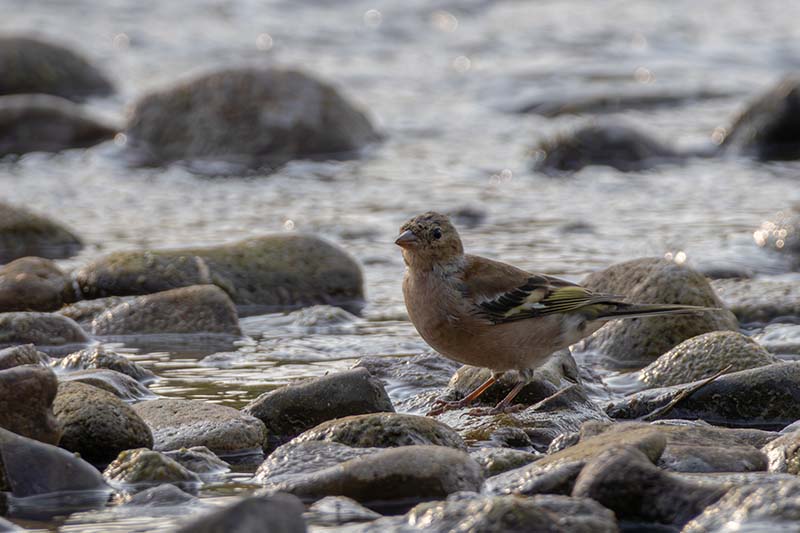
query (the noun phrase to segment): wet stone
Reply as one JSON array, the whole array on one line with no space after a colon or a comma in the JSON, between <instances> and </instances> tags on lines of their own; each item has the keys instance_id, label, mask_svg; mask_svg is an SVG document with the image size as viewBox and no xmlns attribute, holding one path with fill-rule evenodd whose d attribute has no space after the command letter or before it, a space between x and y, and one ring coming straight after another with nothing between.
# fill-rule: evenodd
<instances>
[{"instance_id":1,"label":"wet stone","mask_svg":"<svg viewBox=\"0 0 800 533\"><path fill-rule=\"evenodd\" d=\"M325 422L299 435L291 442L307 442L316 441L335 442L355 447L399 447L415 445L432 445L448 447L464 450L466 446L457 432L450 427L433 419L421 416L395 413L374 413L346 417Z\"/></svg>"},{"instance_id":2,"label":"wet stone","mask_svg":"<svg viewBox=\"0 0 800 533\"><path fill-rule=\"evenodd\" d=\"M82 107L64 98L41 94L22 94L20 95L0 96L0 156L33 152L57 152L63 150L77 148L86 148L114 138L116 127L106 124L98 117L93 117Z\"/></svg>"},{"instance_id":3,"label":"wet stone","mask_svg":"<svg viewBox=\"0 0 800 533\"><path fill-rule=\"evenodd\" d=\"M84 344L88 342L89 338L79 325L70 319L56 314L33 312L12 312L8 313L0 313L0 347L22 344L33 344L39 347L47 347Z\"/></svg>"},{"instance_id":4,"label":"wet stone","mask_svg":"<svg viewBox=\"0 0 800 533\"><path fill-rule=\"evenodd\" d=\"M166 399L158 399L139 403L132 407L152 430L154 439L153 450L166 451L197 446L205 446L221 457L245 454L259 454L266 436L266 432L263 423L254 417L243 414L233 408L196 400Z\"/></svg>"},{"instance_id":5,"label":"wet stone","mask_svg":"<svg viewBox=\"0 0 800 533\"><path fill-rule=\"evenodd\" d=\"M192 285L214 284L223 289L232 299L241 314L259 314L318 304L328 304L357 309L363 304L363 280L361 270L357 262L340 248L315 236L295 233L258 237L218 247L171 250L116 252L89 263L75 272L74 276L85 298L149 294Z\"/></svg>"},{"instance_id":6,"label":"wet stone","mask_svg":"<svg viewBox=\"0 0 800 533\"><path fill-rule=\"evenodd\" d=\"M91 300L81 300L64 306L55 312L67 317L77 322L85 329L90 330L92 321L107 310L115 307L122 303L131 301L136 298L132 296L123 297L112 296L104 298L99 298Z\"/></svg>"},{"instance_id":7,"label":"wet stone","mask_svg":"<svg viewBox=\"0 0 800 533\"><path fill-rule=\"evenodd\" d=\"M644 366L685 340L711 331L726 330L738 331L738 322L730 311L721 309L716 311L670 316L661 316L611 321L596 332L576 345L576 351L598 352L610 363L627 367ZM721 308L722 304L704 276L690 267L659 258L642 258L613 265L607 269L588 275L581 284L594 291L624 296L627 301L639 303L676 304Z\"/></svg>"},{"instance_id":8,"label":"wet stone","mask_svg":"<svg viewBox=\"0 0 800 533\"><path fill-rule=\"evenodd\" d=\"M253 480L258 483L265 484L275 484L302 476L340 464L355 458L373 454L383 449L381 448L356 448L339 443L319 441L311 441L307 442L291 442L279 447L269 455L257 470Z\"/></svg>"},{"instance_id":9,"label":"wet stone","mask_svg":"<svg viewBox=\"0 0 800 533\"><path fill-rule=\"evenodd\" d=\"M392 397L408 397L408 390L416 392L423 390L438 389L447 385L454 373L460 365L434 352L428 352L408 357L366 357L359 360L353 368L366 368L371 374L384 382L387 390Z\"/></svg>"},{"instance_id":10,"label":"wet stone","mask_svg":"<svg viewBox=\"0 0 800 533\"><path fill-rule=\"evenodd\" d=\"M100 345L96 345L68 355L54 362L53 368L70 372L82 370L97 369L106 369L124 374L140 382L146 383L155 380L156 376L151 371L115 352Z\"/></svg>"},{"instance_id":11,"label":"wet stone","mask_svg":"<svg viewBox=\"0 0 800 533\"><path fill-rule=\"evenodd\" d=\"M482 448L474 452L470 452L470 456L480 465L486 478L511 470L521 467L540 459L542 455L514 449L504 448Z\"/></svg>"},{"instance_id":12,"label":"wet stone","mask_svg":"<svg viewBox=\"0 0 800 533\"><path fill-rule=\"evenodd\" d=\"M73 301L75 297L71 282L67 276L51 260L37 257L23 257L0 267L0 312L21 311L53 311L59 309L64 303Z\"/></svg>"},{"instance_id":13,"label":"wet stone","mask_svg":"<svg viewBox=\"0 0 800 533\"><path fill-rule=\"evenodd\" d=\"M721 298L742 323L750 324L755 323L786 322L797 323L800 319L800 288L797 282L765 279L751 279L749 280L715 280L712 285Z\"/></svg>"},{"instance_id":14,"label":"wet stone","mask_svg":"<svg viewBox=\"0 0 800 533\"><path fill-rule=\"evenodd\" d=\"M146 489L129 497L125 503L128 506L151 507L157 507L180 506L190 504L197 502L197 498L185 492L178 487L167 483Z\"/></svg>"},{"instance_id":15,"label":"wet stone","mask_svg":"<svg viewBox=\"0 0 800 533\"><path fill-rule=\"evenodd\" d=\"M312 504L304 515L305 521L311 525L320 526L336 526L348 523L372 521L381 518L380 514L361 505L354 500L340 496L330 496L321 499Z\"/></svg>"},{"instance_id":16,"label":"wet stone","mask_svg":"<svg viewBox=\"0 0 800 533\"><path fill-rule=\"evenodd\" d=\"M302 515L304 507L300 500L287 494L273 494L247 497L227 506L203 513L176 530L176 533L258 533L262 532L277 533L306 533L306 527Z\"/></svg>"},{"instance_id":17,"label":"wet stone","mask_svg":"<svg viewBox=\"0 0 800 533\"><path fill-rule=\"evenodd\" d=\"M223 473L230 470L229 464L218 457L205 446L195 446L190 448L183 448L164 452L164 455L177 462L190 471L201 475L211 475Z\"/></svg>"},{"instance_id":18,"label":"wet stone","mask_svg":"<svg viewBox=\"0 0 800 533\"><path fill-rule=\"evenodd\" d=\"M218 333L236 336L241 336L236 308L226 293L216 285L200 285L169 290L139 297L129 302L125 302L104 312L92 321L92 331L94 335L105 336L170 333Z\"/></svg>"},{"instance_id":19,"label":"wet stone","mask_svg":"<svg viewBox=\"0 0 800 533\"><path fill-rule=\"evenodd\" d=\"M136 448L151 448L153 444L153 437L149 428L131 407L112 394L87 384L75 382L61 382L58 387L58 392L53 406L53 410L64 432L59 444L63 448L78 453L88 461L98 465L106 465L116 458L121 451Z\"/></svg>"},{"instance_id":20,"label":"wet stone","mask_svg":"<svg viewBox=\"0 0 800 533\"><path fill-rule=\"evenodd\" d=\"M304 476L291 478L270 487L277 490L292 493L302 498L315 499L333 495L350 497L360 502L369 502L399 500L404 501L422 501L427 499L442 498L452 493L462 491L478 491L483 480L481 469L477 463L464 452L446 447L445 446L404 446L384 450L348 461Z\"/></svg>"},{"instance_id":21,"label":"wet stone","mask_svg":"<svg viewBox=\"0 0 800 533\"><path fill-rule=\"evenodd\" d=\"M55 259L70 257L76 254L83 246L80 238L58 223L50 219L32 212L22 207L14 206L4 202L0 202L0 264L7 263L19 258L30 256L36 256L44 258Z\"/></svg>"},{"instance_id":22,"label":"wet stone","mask_svg":"<svg viewBox=\"0 0 800 533\"><path fill-rule=\"evenodd\" d=\"M793 431L793 432L783 435L773 440L765 445L762 450L766 455L768 463L768 468L769 472L788 473L796 475L800 474L800 431Z\"/></svg>"},{"instance_id":23,"label":"wet stone","mask_svg":"<svg viewBox=\"0 0 800 533\"><path fill-rule=\"evenodd\" d=\"M104 478L110 483L118 485L150 485L166 483L173 483L195 485L200 484L200 479L197 475L166 455L149 449L140 448L127 450L120 453L114 461L110 463L103 473Z\"/></svg>"},{"instance_id":24,"label":"wet stone","mask_svg":"<svg viewBox=\"0 0 800 533\"><path fill-rule=\"evenodd\" d=\"M288 385L261 395L242 409L244 413L255 417L264 422L269 436L267 449L271 449L326 421L353 415L382 412L393 412L394 408L380 380L370 375L366 369L361 368L337 373Z\"/></svg>"},{"instance_id":25,"label":"wet stone","mask_svg":"<svg viewBox=\"0 0 800 533\"><path fill-rule=\"evenodd\" d=\"M0 370L4 370L23 365L47 365L51 362L49 356L35 349L34 345L29 344L15 346L0 350Z\"/></svg>"},{"instance_id":26,"label":"wet stone","mask_svg":"<svg viewBox=\"0 0 800 533\"><path fill-rule=\"evenodd\" d=\"M639 379L648 385L661 387L693 382L712 376L730 365L729 373L767 365L780 361L748 336L732 331L718 331L704 334L688 339L664 354L641 371Z\"/></svg>"},{"instance_id":27,"label":"wet stone","mask_svg":"<svg viewBox=\"0 0 800 533\"><path fill-rule=\"evenodd\" d=\"M156 395L139 382L127 375L113 370L105 369L87 369L59 375L59 379L63 382L79 382L94 386L110 393L127 402L134 402L156 398Z\"/></svg>"},{"instance_id":28,"label":"wet stone","mask_svg":"<svg viewBox=\"0 0 800 533\"><path fill-rule=\"evenodd\" d=\"M19 435L54 445L58 444L62 433L53 411L53 404L58 388L57 378L50 369L39 365L23 365L0 371L0 426Z\"/></svg>"}]
</instances>

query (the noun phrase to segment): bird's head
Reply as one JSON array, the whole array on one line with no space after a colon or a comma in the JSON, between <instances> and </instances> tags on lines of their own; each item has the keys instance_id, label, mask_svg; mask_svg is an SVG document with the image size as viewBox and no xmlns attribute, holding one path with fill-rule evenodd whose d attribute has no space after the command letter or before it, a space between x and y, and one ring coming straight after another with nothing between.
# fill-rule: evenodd
<instances>
[{"instance_id":1,"label":"bird's head","mask_svg":"<svg viewBox=\"0 0 800 533\"><path fill-rule=\"evenodd\" d=\"M400 229L400 234L394 242L403 249L403 255L407 264L423 267L439 264L446 264L463 256L463 247L458 233L447 216L434 212L428 212L412 218L402 225Z\"/></svg>"}]
</instances>

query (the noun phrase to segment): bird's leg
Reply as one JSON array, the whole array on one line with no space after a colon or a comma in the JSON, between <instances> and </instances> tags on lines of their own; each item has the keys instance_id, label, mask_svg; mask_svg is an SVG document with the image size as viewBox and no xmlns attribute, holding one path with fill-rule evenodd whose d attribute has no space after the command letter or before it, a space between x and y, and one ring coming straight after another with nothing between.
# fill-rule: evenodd
<instances>
[{"instance_id":1,"label":"bird's leg","mask_svg":"<svg viewBox=\"0 0 800 533\"><path fill-rule=\"evenodd\" d=\"M492 385L498 380L502 373L493 373L488 379L462 399L457 401L447 401L439 399L435 400L433 409L427 413L427 416L435 416L450 410L463 408L469 405L479 397Z\"/></svg>"},{"instance_id":2,"label":"bird's leg","mask_svg":"<svg viewBox=\"0 0 800 533\"><path fill-rule=\"evenodd\" d=\"M488 409L473 409L465 413L470 416L480 416L514 412L522 410L526 407L519 404L512 407L511 403L519 393L529 382L533 376L533 370L527 369L520 372L520 379L511 390L494 408Z\"/></svg>"}]
</instances>

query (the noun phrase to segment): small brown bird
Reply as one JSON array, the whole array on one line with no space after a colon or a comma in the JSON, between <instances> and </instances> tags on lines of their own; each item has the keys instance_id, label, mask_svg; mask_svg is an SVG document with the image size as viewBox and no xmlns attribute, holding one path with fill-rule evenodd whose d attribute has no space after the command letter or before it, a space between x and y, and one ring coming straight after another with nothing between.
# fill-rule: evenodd
<instances>
[{"instance_id":1,"label":"small brown bird","mask_svg":"<svg viewBox=\"0 0 800 533\"><path fill-rule=\"evenodd\" d=\"M409 317L422 338L442 355L464 364L490 368L493 376L461 400L452 402L437 400L438 407L427 414L434 415L453 409L465 407L475 400L506 371L518 371L520 380L489 414L509 411L512 401L533 375L534 369L544 363L550 355L593 333L610 319L705 311L710 309L693 306L625 303L616 296L595 293L574 283L541 274L534 274L507 264L476 256L465 254L458 232L446 216L435 212L428 212L411 219L402 226L395 243L402 248L406 269L403 285L403 293ZM475 411L471 414L484 414L488 412Z\"/></svg>"}]
</instances>

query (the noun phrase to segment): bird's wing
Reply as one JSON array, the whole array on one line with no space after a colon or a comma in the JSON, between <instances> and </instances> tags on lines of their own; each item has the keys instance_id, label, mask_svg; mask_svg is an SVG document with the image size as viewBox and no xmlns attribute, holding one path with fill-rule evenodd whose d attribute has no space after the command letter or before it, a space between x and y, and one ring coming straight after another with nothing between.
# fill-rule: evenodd
<instances>
[{"instance_id":1,"label":"bird's wing","mask_svg":"<svg viewBox=\"0 0 800 533\"><path fill-rule=\"evenodd\" d=\"M585 288L565 280L541 274L534 274L506 264L474 256L467 256L467 264L463 276L466 297L470 299L474 313L487 319L496 324L538 317L556 313L568 313L599 304L616 302L618 297L595 293Z\"/></svg>"}]
</instances>

